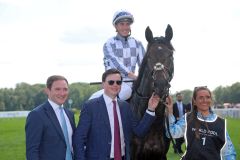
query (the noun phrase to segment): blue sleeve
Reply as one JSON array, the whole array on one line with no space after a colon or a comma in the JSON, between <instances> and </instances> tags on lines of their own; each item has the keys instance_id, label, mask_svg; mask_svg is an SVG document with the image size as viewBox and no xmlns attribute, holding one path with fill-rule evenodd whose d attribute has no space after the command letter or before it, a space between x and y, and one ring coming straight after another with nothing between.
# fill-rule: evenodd
<instances>
[{"instance_id":1,"label":"blue sleeve","mask_svg":"<svg viewBox=\"0 0 240 160\"><path fill-rule=\"evenodd\" d=\"M223 160L236 160L236 152L234 148L233 144L227 131L226 133L226 143L222 151Z\"/></svg>"},{"instance_id":2,"label":"blue sleeve","mask_svg":"<svg viewBox=\"0 0 240 160\"><path fill-rule=\"evenodd\" d=\"M142 118L138 124L138 122L136 118L133 121L133 130L134 134L141 138L145 136L149 130L151 126L151 125L155 119L156 117L157 116L153 116L149 114L146 112Z\"/></svg>"},{"instance_id":3,"label":"blue sleeve","mask_svg":"<svg viewBox=\"0 0 240 160\"><path fill-rule=\"evenodd\" d=\"M87 137L88 133L90 129L91 121L91 116L89 112L88 107L87 107L84 105L81 111L81 119L79 116L79 122L77 127L75 131L73 136L73 140L74 156L76 160L85 160L86 158L86 150L85 152Z\"/></svg>"},{"instance_id":4,"label":"blue sleeve","mask_svg":"<svg viewBox=\"0 0 240 160\"><path fill-rule=\"evenodd\" d=\"M168 116L169 122L169 129L172 137L174 138L178 138L183 137L185 132L186 122L185 118L186 114L175 123L175 116L174 118L173 114L169 114ZM167 131L166 134L169 138L170 137Z\"/></svg>"},{"instance_id":5,"label":"blue sleeve","mask_svg":"<svg viewBox=\"0 0 240 160\"><path fill-rule=\"evenodd\" d=\"M39 112L33 111L31 112L30 112L27 118L25 127L26 137L26 158L28 159L32 159L36 160L40 159L40 154L39 156L40 150L40 146L42 139L43 133L43 129L44 127L41 118L38 113Z\"/></svg>"},{"instance_id":6,"label":"blue sleeve","mask_svg":"<svg viewBox=\"0 0 240 160\"><path fill-rule=\"evenodd\" d=\"M141 64L144 56L145 54L145 50L141 42L140 41L136 42L138 43L138 57L137 61L139 68Z\"/></svg>"}]
</instances>

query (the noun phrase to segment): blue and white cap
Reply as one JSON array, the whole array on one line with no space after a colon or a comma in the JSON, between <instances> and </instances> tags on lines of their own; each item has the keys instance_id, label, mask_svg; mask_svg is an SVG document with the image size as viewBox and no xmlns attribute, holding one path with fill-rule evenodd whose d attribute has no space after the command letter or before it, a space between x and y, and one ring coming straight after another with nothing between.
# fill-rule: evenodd
<instances>
[{"instance_id":1,"label":"blue and white cap","mask_svg":"<svg viewBox=\"0 0 240 160\"><path fill-rule=\"evenodd\" d=\"M114 13L112 24L115 26L118 22L126 21L130 23L131 25L134 21L134 18L132 14L129 12L125 10L120 10L116 12L115 11L115 15Z\"/></svg>"}]
</instances>

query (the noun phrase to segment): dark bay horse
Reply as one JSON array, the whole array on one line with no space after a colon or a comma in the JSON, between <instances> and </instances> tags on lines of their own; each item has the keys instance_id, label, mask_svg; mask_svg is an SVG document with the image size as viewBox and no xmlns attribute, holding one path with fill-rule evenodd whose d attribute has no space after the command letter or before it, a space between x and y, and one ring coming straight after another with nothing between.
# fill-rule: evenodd
<instances>
[{"instance_id":1,"label":"dark bay horse","mask_svg":"<svg viewBox=\"0 0 240 160\"><path fill-rule=\"evenodd\" d=\"M137 115L139 119L143 116L146 111L148 105L148 101L153 92L161 97L161 101L158 106L155 112L157 118L151 127L151 128L147 135L142 139L135 137L133 138L131 156L131 160L163 160L167 159L166 156L170 143L170 139L167 138L165 134L166 133L165 124L165 106L163 103L168 95L169 94L170 82L172 80L173 76L174 69L173 56L174 49L171 43L171 40L173 36L172 26L168 25L165 32L165 36L157 37L153 37L152 31L147 27L145 32L145 36L148 43L147 47L147 51L140 66L137 80L133 83L133 90L132 97L130 101L132 109Z\"/></svg>"}]
</instances>

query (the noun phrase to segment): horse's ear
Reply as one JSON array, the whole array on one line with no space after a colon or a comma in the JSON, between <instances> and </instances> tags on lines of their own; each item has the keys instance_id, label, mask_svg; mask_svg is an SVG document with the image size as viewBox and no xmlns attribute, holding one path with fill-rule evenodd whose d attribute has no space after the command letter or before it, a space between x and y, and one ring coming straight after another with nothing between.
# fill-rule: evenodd
<instances>
[{"instance_id":1,"label":"horse's ear","mask_svg":"<svg viewBox=\"0 0 240 160\"><path fill-rule=\"evenodd\" d=\"M145 37L146 39L149 43L153 41L153 35L151 29L148 27L150 26L148 26L145 31Z\"/></svg>"},{"instance_id":2,"label":"horse's ear","mask_svg":"<svg viewBox=\"0 0 240 160\"><path fill-rule=\"evenodd\" d=\"M168 25L165 32L165 39L169 41L171 41L171 40L173 36L173 31L171 25L168 24Z\"/></svg>"}]
</instances>

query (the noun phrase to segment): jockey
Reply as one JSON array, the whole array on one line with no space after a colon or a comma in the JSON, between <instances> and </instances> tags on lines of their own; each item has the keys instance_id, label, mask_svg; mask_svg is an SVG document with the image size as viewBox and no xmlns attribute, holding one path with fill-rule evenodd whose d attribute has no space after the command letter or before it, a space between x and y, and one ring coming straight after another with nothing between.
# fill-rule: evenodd
<instances>
[{"instance_id":1,"label":"jockey","mask_svg":"<svg viewBox=\"0 0 240 160\"><path fill-rule=\"evenodd\" d=\"M145 50L141 42L132 37L131 36L131 26L134 21L134 19L133 15L129 12L125 10L120 10L116 12L115 13L113 17L112 23L116 30L117 34L113 37L107 40L103 47L104 58L103 58L105 69L106 70L113 68L115 68L119 70L123 78L123 81L132 81L137 79L137 75L135 73L136 65L140 66L141 63L144 55L145 54ZM119 95L118 95L120 99L125 100L129 99L131 97L132 89L132 82L123 82L121 88ZM98 97L103 93L103 89L91 95L90 99L97 97Z\"/></svg>"}]
</instances>

